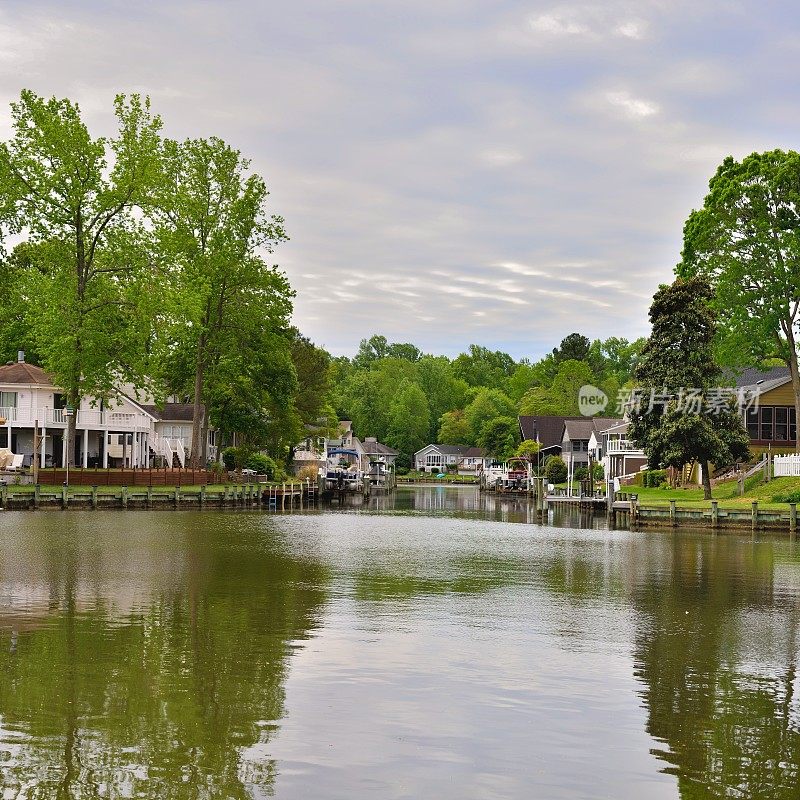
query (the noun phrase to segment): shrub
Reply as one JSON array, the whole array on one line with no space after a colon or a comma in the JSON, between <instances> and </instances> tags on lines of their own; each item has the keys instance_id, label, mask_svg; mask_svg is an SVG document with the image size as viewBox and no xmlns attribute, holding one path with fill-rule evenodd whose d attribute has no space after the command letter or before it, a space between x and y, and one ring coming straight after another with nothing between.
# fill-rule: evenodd
<instances>
[{"instance_id":1,"label":"shrub","mask_svg":"<svg viewBox=\"0 0 800 800\"><path fill-rule=\"evenodd\" d=\"M276 465L273 459L268 456L261 453L253 453L248 456L244 463L244 468L253 470L259 474L264 474L271 478L274 473Z\"/></svg>"},{"instance_id":2,"label":"shrub","mask_svg":"<svg viewBox=\"0 0 800 800\"><path fill-rule=\"evenodd\" d=\"M306 481L307 479L312 483L316 483L318 475L318 468L314 466L308 465L303 467L298 471L297 476L301 481Z\"/></svg>"},{"instance_id":3,"label":"shrub","mask_svg":"<svg viewBox=\"0 0 800 800\"><path fill-rule=\"evenodd\" d=\"M398 466L395 471L397 475L407 475L410 471L408 467L402 466Z\"/></svg>"},{"instance_id":4,"label":"shrub","mask_svg":"<svg viewBox=\"0 0 800 800\"><path fill-rule=\"evenodd\" d=\"M667 478L666 470L648 470L643 473L643 486L646 488L657 488L666 482Z\"/></svg>"},{"instance_id":5,"label":"shrub","mask_svg":"<svg viewBox=\"0 0 800 800\"><path fill-rule=\"evenodd\" d=\"M566 480L568 471L565 461L559 456L551 456L547 461L545 468L545 475L549 483L556 484L562 483Z\"/></svg>"},{"instance_id":6,"label":"shrub","mask_svg":"<svg viewBox=\"0 0 800 800\"><path fill-rule=\"evenodd\" d=\"M589 471L588 466L579 466L574 471L574 479L577 481L581 481L588 480L589 476Z\"/></svg>"},{"instance_id":7,"label":"shrub","mask_svg":"<svg viewBox=\"0 0 800 800\"><path fill-rule=\"evenodd\" d=\"M594 481L600 481L604 480L605 475L603 465L599 463L595 463L592 469Z\"/></svg>"},{"instance_id":8,"label":"shrub","mask_svg":"<svg viewBox=\"0 0 800 800\"><path fill-rule=\"evenodd\" d=\"M236 463L238 456L238 450L234 447L228 447L222 451L222 460L224 465L227 470L232 470L236 468Z\"/></svg>"},{"instance_id":9,"label":"shrub","mask_svg":"<svg viewBox=\"0 0 800 800\"><path fill-rule=\"evenodd\" d=\"M772 497L772 502L779 503L796 503L800 504L800 491L796 491L786 494L777 494Z\"/></svg>"}]
</instances>

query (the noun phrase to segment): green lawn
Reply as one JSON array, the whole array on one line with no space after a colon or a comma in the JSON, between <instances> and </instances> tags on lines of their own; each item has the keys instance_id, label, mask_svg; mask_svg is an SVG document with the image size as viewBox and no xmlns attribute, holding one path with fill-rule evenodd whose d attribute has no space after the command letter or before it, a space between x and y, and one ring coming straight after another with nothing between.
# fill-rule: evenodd
<instances>
[{"instance_id":1,"label":"green lawn","mask_svg":"<svg viewBox=\"0 0 800 800\"><path fill-rule=\"evenodd\" d=\"M753 501L758 501L760 508L775 510L786 510L789 504L772 502L772 497L800 490L800 478L777 478L765 483L760 476L754 476L746 482L744 496L738 496L738 481L728 481L714 487L712 491L713 499L718 500L720 508L742 509L750 507ZM637 494L641 505L652 506L668 506L671 499L676 501L678 507L699 508L710 508L710 501L703 500L703 488L674 489L666 488L647 488L631 486L623 487L622 491Z\"/></svg>"}]
</instances>

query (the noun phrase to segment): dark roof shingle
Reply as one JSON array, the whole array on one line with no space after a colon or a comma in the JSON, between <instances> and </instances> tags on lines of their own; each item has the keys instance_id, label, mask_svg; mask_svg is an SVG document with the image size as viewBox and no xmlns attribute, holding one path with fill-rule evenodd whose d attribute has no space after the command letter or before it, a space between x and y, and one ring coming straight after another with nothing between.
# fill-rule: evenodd
<instances>
[{"instance_id":1,"label":"dark roof shingle","mask_svg":"<svg viewBox=\"0 0 800 800\"><path fill-rule=\"evenodd\" d=\"M50 375L43 369L35 365L24 362L13 362L0 367L0 384L15 384L45 386L52 387L53 383Z\"/></svg>"}]
</instances>

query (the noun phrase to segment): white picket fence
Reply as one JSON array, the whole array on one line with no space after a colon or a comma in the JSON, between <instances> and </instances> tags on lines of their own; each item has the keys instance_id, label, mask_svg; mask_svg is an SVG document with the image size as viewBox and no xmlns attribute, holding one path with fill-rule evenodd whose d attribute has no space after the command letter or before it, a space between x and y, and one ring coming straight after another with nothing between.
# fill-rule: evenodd
<instances>
[{"instance_id":1,"label":"white picket fence","mask_svg":"<svg viewBox=\"0 0 800 800\"><path fill-rule=\"evenodd\" d=\"M774 477L780 477L789 476L796 477L800 476L800 454L792 454L794 455L774 456L774 466L773 473Z\"/></svg>"}]
</instances>

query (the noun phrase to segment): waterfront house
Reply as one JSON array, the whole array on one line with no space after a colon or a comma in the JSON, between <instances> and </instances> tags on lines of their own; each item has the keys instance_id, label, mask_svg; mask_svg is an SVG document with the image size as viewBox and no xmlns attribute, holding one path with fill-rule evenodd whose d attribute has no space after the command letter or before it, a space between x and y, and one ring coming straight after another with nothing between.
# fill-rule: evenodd
<instances>
[{"instance_id":1,"label":"waterfront house","mask_svg":"<svg viewBox=\"0 0 800 800\"><path fill-rule=\"evenodd\" d=\"M538 458L541 463L549 455L562 455L564 425L566 421L587 419L583 417L570 417L550 415L542 415L540 416L519 416L518 420L521 437L523 441L537 441L540 446Z\"/></svg>"},{"instance_id":2,"label":"waterfront house","mask_svg":"<svg viewBox=\"0 0 800 800\"><path fill-rule=\"evenodd\" d=\"M795 451L797 442L797 424L794 394L788 367L777 367L766 371L751 369L744 370L736 381L736 386L742 397L757 397L757 405L744 411L744 420L750 442L750 449L756 457L766 452L777 453L789 453Z\"/></svg>"},{"instance_id":3,"label":"waterfront house","mask_svg":"<svg viewBox=\"0 0 800 800\"><path fill-rule=\"evenodd\" d=\"M414 469L421 472L432 472L436 473L445 471L449 468L456 468L460 474L471 475L477 475L487 469L492 462L492 458L488 456L483 448L435 444L430 444L414 454L413 461Z\"/></svg>"},{"instance_id":4,"label":"waterfront house","mask_svg":"<svg viewBox=\"0 0 800 800\"><path fill-rule=\"evenodd\" d=\"M613 424L593 431L589 441L589 450L594 460L603 465L605 478L610 479L633 475L647 466L647 458L643 451L627 438L628 423L622 420L613 420Z\"/></svg>"},{"instance_id":5,"label":"waterfront house","mask_svg":"<svg viewBox=\"0 0 800 800\"><path fill-rule=\"evenodd\" d=\"M145 405L120 390L111 399L84 398L75 412L74 464L85 467L146 467L161 463L184 467L191 449L191 416L186 420L186 404L167 403L160 409L153 405ZM9 448L15 453L23 455L23 466L30 467L34 456L34 428L37 424L44 443L38 454L40 467L63 466L67 460L67 442L66 435L69 413L63 391L53 383L51 376L40 367L26 362L21 350L17 361L0 366L0 448ZM208 435L213 441L213 431Z\"/></svg>"},{"instance_id":6,"label":"waterfront house","mask_svg":"<svg viewBox=\"0 0 800 800\"><path fill-rule=\"evenodd\" d=\"M366 437L363 441L354 435L351 420L341 420L338 438L309 437L295 447L293 466L295 473L307 466L325 467L328 451L334 449L350 450L356 454L359 468L365 473L370 471L371 465L379 462L385 465L387 470L391 469L399 455L398 451L378 441L376 437Z\"/></svg>"},{"instance_id":7,"label":"waterfront house","mask_svg":"<svg viewBox=\"0 0 800 800\"><path fill-rule=\"evenodd\" d=\"M600 431L604 430L619 422L618 418L588 417L581 417L577 418L565 418L561 438L561 454L565 461L571 461L576 468L588 465L591 450L590 442L594 433L595 443L600 437Z\"/></svg>"}]
</instances>

